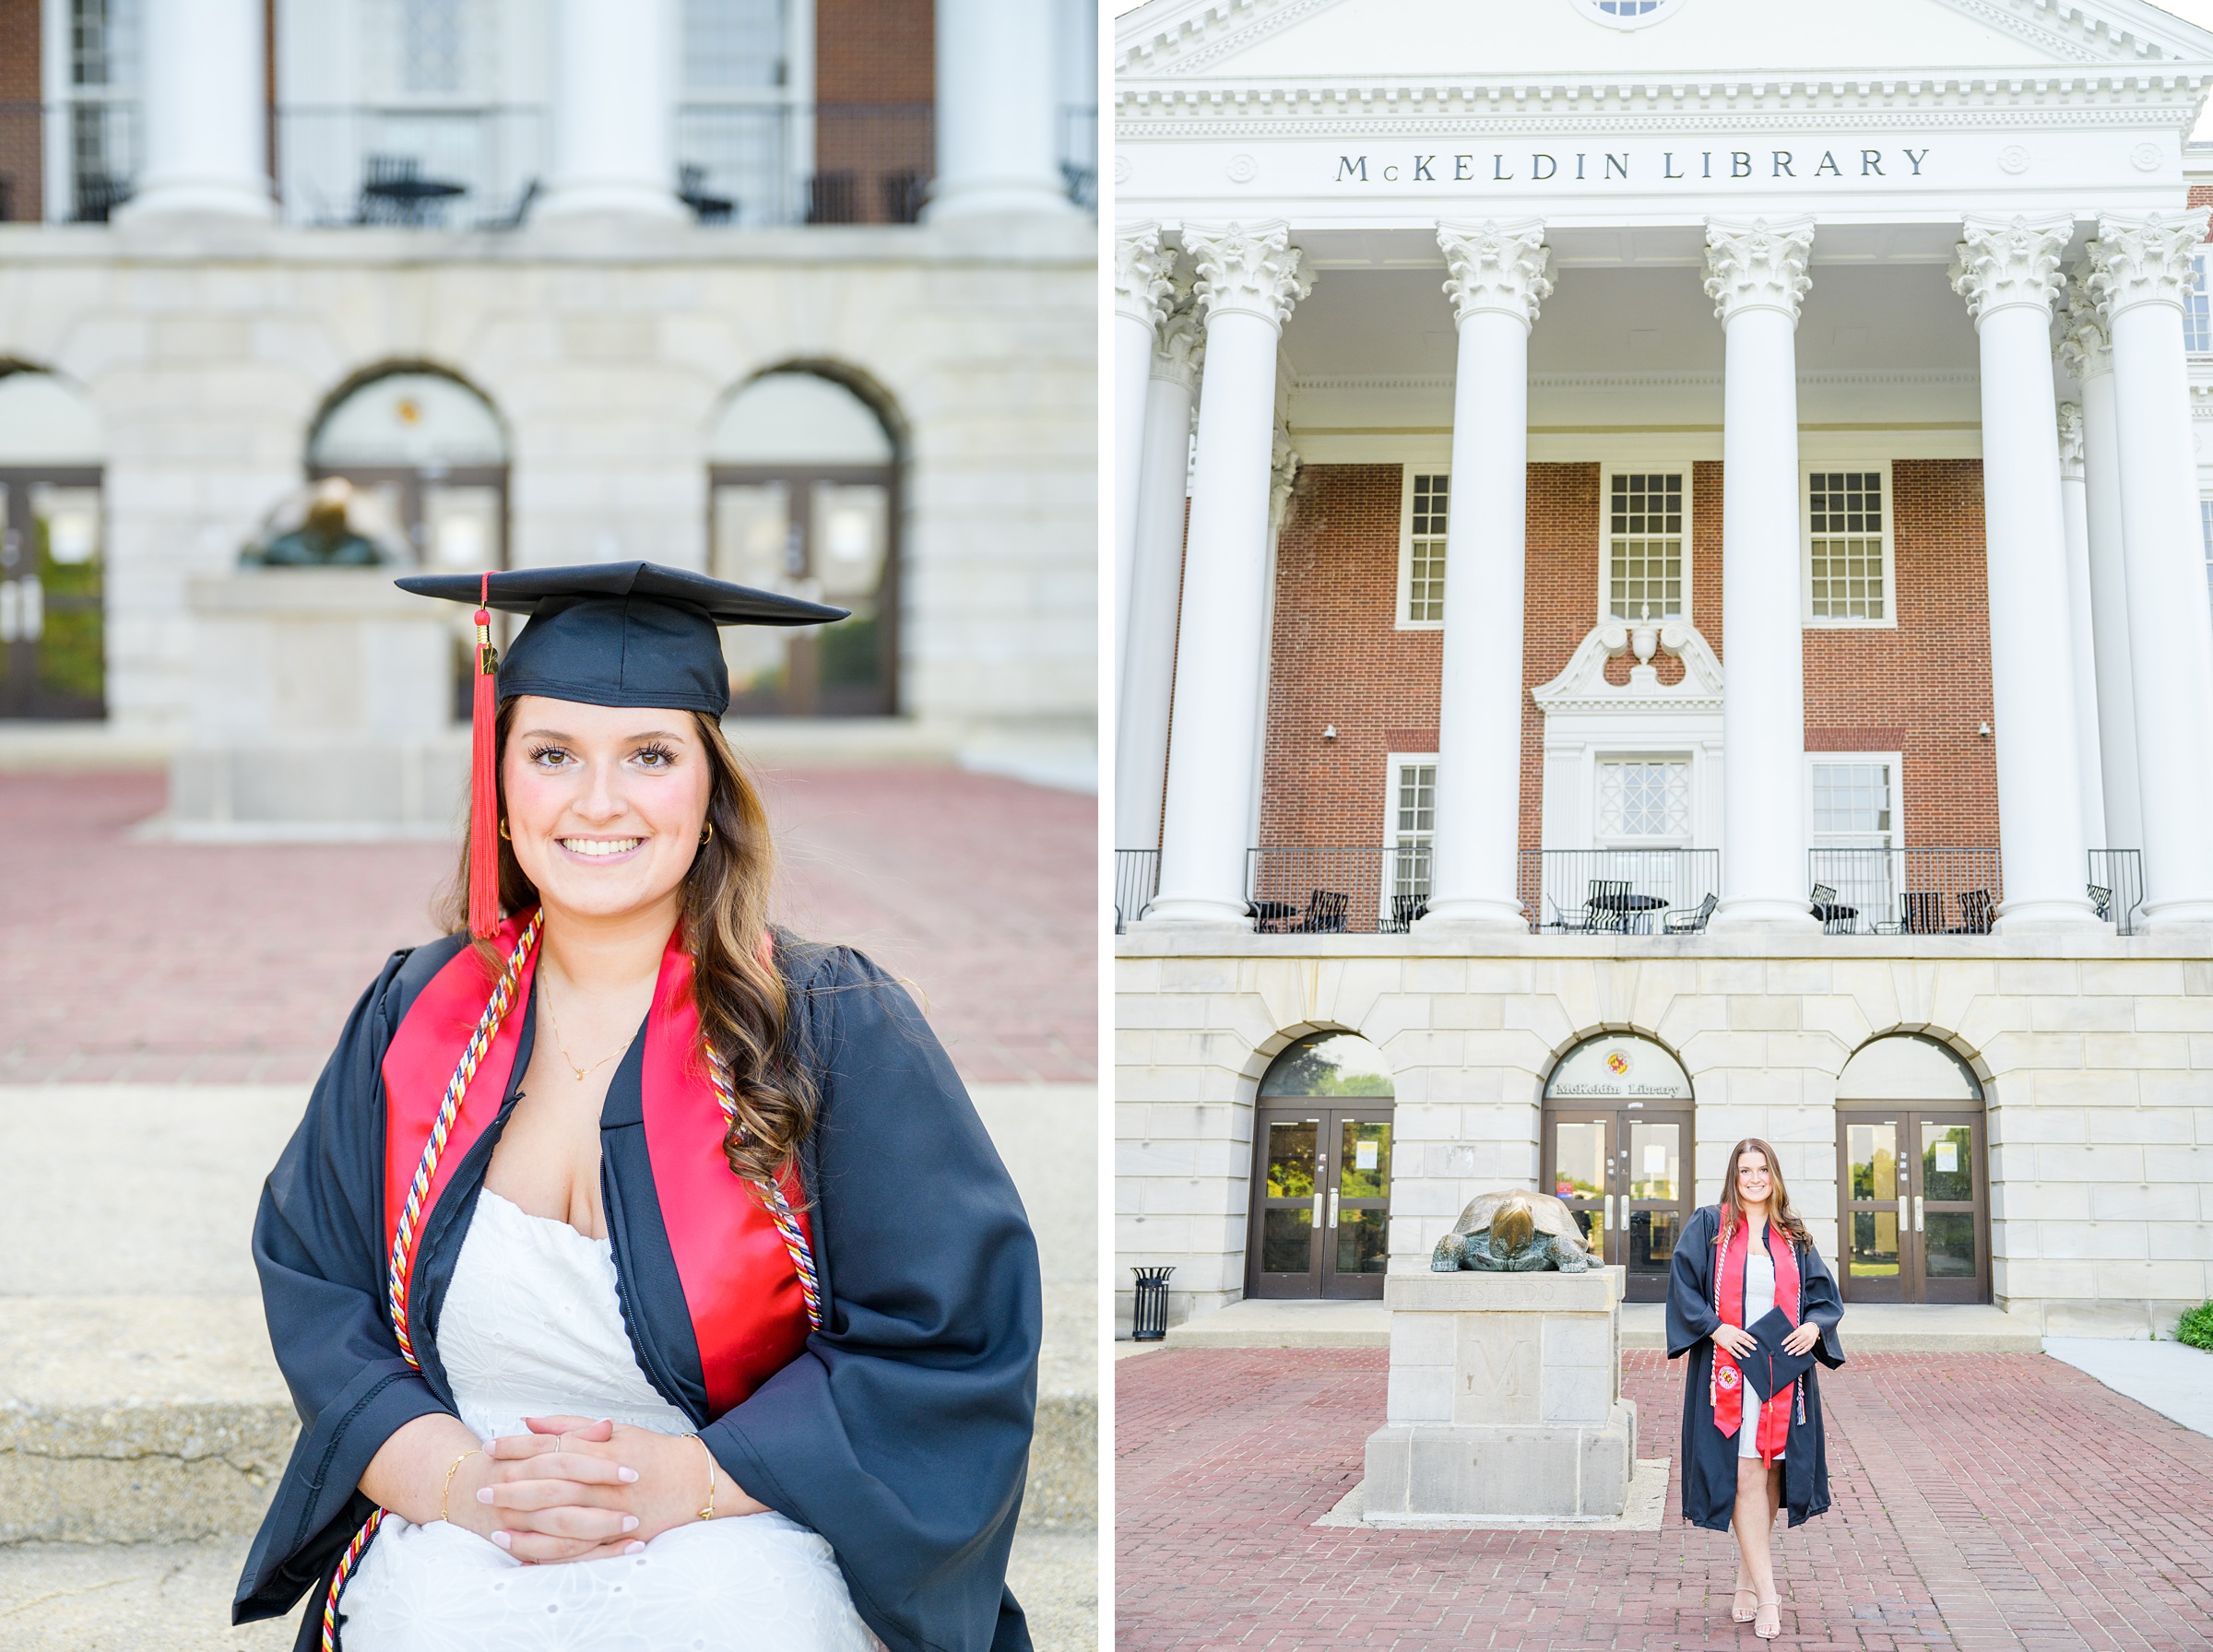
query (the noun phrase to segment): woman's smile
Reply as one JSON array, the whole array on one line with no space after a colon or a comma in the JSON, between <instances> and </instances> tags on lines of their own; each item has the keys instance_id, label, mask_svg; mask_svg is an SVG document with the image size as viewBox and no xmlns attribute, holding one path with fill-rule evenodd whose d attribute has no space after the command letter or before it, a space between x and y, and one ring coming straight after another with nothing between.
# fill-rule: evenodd
<instances>
[{"instance_id":1,"label":"woman's smile","mask_svg":"<svg viewBox=\"0 0 2213 1652\"><path fill-rule=\"evenodd\" d=\"M585 859L603 862L627 857L640 848L646 840L639 835L600 838L569 835L557 838L556 842L568 853Z\"/></svg>"}]
</instances>

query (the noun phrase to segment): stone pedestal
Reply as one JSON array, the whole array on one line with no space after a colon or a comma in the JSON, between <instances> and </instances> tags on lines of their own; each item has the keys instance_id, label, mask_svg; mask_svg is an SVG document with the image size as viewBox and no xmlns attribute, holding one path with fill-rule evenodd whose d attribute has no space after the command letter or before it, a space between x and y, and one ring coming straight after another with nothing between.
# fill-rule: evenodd
<instances>
[{"instance_id":1,"label":"stone pedestal","mask_svg":"<svg viewBox=\"0 0 2213 1652\"><path fill-rule=\"evenodd\" d=\"M467 777L468 729L453 719L457 640L467 609L410 596L393 585L395 569L255 569L189 582L187 598L194 623L193 734L172 758L170 830L185 837L450 835L460 820Z\"/></svg>"},{"instance_id":2,"label":"stone pedestal","mask_svg":"<svg viewBox=\"0 0 2213 1652\"><path fill-rule=\"evenodd\" d=\"M1369 1525L1427 1524L1441 1519L1613 1520L1623 1514L1635 1457L1636 1407L1621 1397L1619 1315L1627 1271L1615 1266L1581 1274L1462 1272L1390 1275L1384 1298L1391 1317L1388 1422L1367 1440L1363 1516Z\"/></svg>"}]
</instances>

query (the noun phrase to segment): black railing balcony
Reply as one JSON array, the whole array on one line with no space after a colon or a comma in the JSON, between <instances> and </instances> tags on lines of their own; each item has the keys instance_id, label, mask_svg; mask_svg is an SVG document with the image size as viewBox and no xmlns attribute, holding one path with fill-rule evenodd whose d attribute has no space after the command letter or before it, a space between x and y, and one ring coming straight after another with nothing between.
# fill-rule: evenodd
<instances>
[{"instance_id":1,"label":"black railing balcony","mask_svg":"<svg viewBox=\"0 0 2213 1652\"><path fill-rule=\"evenodd\" d=\"M2089 852L2089 882L2086 890L2100 918L2114 924L2118 934L2125 936L2137 933L2144 891L2141 852L2135 849L2093 849Z\"/></svg>"},{"instance_id":2,"label":"black railing balcony","mask_svg":"<svg viewBox=\"0 0 2213 1652\"><path fill-rule=\"evenodd\" d=\"M1809 850L1809 906L1828 933L1892 935L1967 935L1990 933L2003 893L2001 857L1995 847L1827 847Z\"/></svg>"},{"instance_id":3,"label":"black railing balcony","mask_svg":"<svg viewBox=\"0 0 2213 1652\"><path fill-rule=\"evenodd\" d=\"M1114 903L1116 934L1125 933L1128 925L1142 919L1157 891L1159 874L1159 851L1119 849L1116 851Z\"/></svg>"},{"instance_id":4,"label":"black railing balcony","mask_svg":"<svg viewBox=\"0 0 2213 1652\"><path fill-rule=\"evenodd\" d=\"M1095 213L1097 208L1097 112L1095 106L1065 105L1059 112L1059 166L1070 202Z\"/></svg>"},{"instance_id":5,"label":"black railing balcony","mask_svg":"<svg viewBox=\"0 0 2213 1652\"><path fill-rule=\"evenodd\" d=\"M934 111L929 103L820 104L730 100L686 102L677 110L677 149L683 186L680 193L703 222L751 228L806 224L903 224L917 221L934 170Z\"/></svg>"},{"instance_id":6,"label":"black railing balcony","mask_svg":"<svg viewBox=\"0 0 2213 1652\"><path fill-rule=\"evenodd\" d=\"M1534 933L1617 935L1701 933L1718 901L1720 853L1710 849L1639 849L1523 851L1520 857L1519 894Z\"/></svg>"},{"instance_id":7,"label":"black railing balcony","mask_svg":"<svg viewBox=\"0 0 2213 1652\"><path fill-rule=\"evenodd\" d=\"M307 105L284 107L277 114L277 152L281 216L288 224L306 226L350 225L470 229L513 228L522 221L545 170L543 116L536 107L515 105L460 107Z\"/></svg>"},{"instance_id":8,"label":"black railing balcony","mask_svg":"<svg viewBox=\"0 0 2213 1652\"><path fill-rule=\"evenodd\" d=\"M112 210L130 198L138 168L138 109L136 102L89 97L61 103L0 101L0 222L107 222Z\"/></svg>"},{"instance_id":9,"label":"black railing balcony","mask_svg":"<svg viewBox=\"0 0 2213 1652\"><path fill-rule=\"evenodd\" d=\"M1249 851L1248 899L1256 932L1276 934L1404 934L1427 910L1430 881L1429 848L1426 843L1391 847L1260 847Z\"/></svg>"}]
</instances>

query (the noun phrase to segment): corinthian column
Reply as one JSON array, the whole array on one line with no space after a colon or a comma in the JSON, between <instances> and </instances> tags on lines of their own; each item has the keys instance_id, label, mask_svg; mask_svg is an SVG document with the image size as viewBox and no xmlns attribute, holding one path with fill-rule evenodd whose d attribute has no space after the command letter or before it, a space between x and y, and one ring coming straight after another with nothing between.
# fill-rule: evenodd
<instances>
[{"instance_id":1,"label":"corinthian column","mask_svg":"<svg viewBox=\"0 0 2213 1652\"><path fill-rule=\"evenodd\" d=\"M2064 216L2046 219L1966 219L1951 271L1951 285L1966 301L1980 340L1986 563L2004 901L1996 910L1999 931L2029 925L2091 925L2098 921L2086 893L2087 860L2080 782L2055 395L2049 342L2060 259L2073 233L2073 219Z\"/></svg>"},{"instance_id":2,"label":"corinthian column","mask_svg":"<svg viewBox=\"0 0 2213 1652\"><path fill-rule=\"evenodd\" d=\"M1155 221L1118 227L1116 242L1116 309L1114 363L1116 472L1113 502L1115 542L1113 601L1117 638L1115 659L1118 704L1125 678L1139 490L1148 388L1156 332L1173 290L1170 278L1176 254L1162 245L1160 227Z\"/></svg>"},{"instance_id":3,"label":"corinthian column","mask_svg":"<svg viewBox=\"0 0 2213 1652\"><path fill-rule=\"evenodd\" d=\"M2065 612L2068 627L2078 766L2077 790L2084 842L2090 848L2106 847L2101 756L2099 734L2095 642L2089 562L2085 430L2082 407L2077 403L2064 403L2057 408L2067 596Z\"/></svg>"},{"instance_id":4,"label":"corinthian column","mask_svg":"<svg viewBox=\"0 0 2213 1652\"><path fill-rule=\"evenodd\" d=\"M2147 926L2159 929L2213 924L2213 632L2207 610L2195 458L2180 309L2192 282L2192 259L2206 237L2208 213L2201 209L2179 215L2101 216L2090 252L2092 293L2099 301L2112 349L2130 660L2139 764Z\"/></svg>"},{"instance_id":5,"label":"corinthian column","mask_svg":"<svg viewBox=\"0 0 2213 1652\"><path fill-rule=\"evenodd\" d=\"M1723 848L1721 900L1709 928L1812 929L1805 799L1800 482L1793 338L1815 228L1810 218L1774 223L1707 220L1707 291L1725 329L1724 412L1723 581L1728 614L1723 684Z\"/></svg>"},{"instance_id":6,"label":"corinthian column","mask_svg":"<svg viewBox=\"0 0 2213 1652\"><path fill-rule=\"evenodd\" d=\"M2102 822L2091 846L2141 848L2143 840L2133 692L2130 669L2119 454L2112 353L2104 324L2088 285L2089 271L2087 260L2070 277L2067 313L2059 348L2060 362L2080 384L2083 439L2084 500L2087 530Z\"/></svg>"},{"instance_id":7,"label":"corinthian column","mask_svg":"<svg viewBox=\"0 0 2213 1652\"><path fill-rule=\"evenodd\" d=\"M1173 736L1166 784L1159 893L1151 909L1151 921L1247 924L1246 867L1252 767L1260 729L1276 362L1281 328L1312 287L1283 221L1257 226L1183 227L1183 248L1197 275L1196 297L1204 318L1206 347L1173 702Z\"/></svg>"},{"instance_id":8,"label":"corinthian column","mask_svg":"<svg viewBox=\"0 0 2213 1652\"><path fill-rule=\"evenodd\" d=\"M1117 733L1116 845L1148 850L1158 844L1170 721L1170 705L1184 546L1191 414L1203 350L1202 323L1188 294L1164 324L1152 360L1138 492L1136 541L1129 602L1124 613L1127 644Z\"/></svg>"},{"instance_id":9,"label":"corinthian column","mask_svg":"<svg viewBox=\"0 0 2213 1652\"><path fill-rule=\"evenodd\" d=\"M1540 221L1438 226L1459 334L1450 489L1434 843L1428 926L1461 924L1526 929L1518 896L1527 445L1527 340L1542 302L1553 290Z\"/></svg>"}]
</instances>

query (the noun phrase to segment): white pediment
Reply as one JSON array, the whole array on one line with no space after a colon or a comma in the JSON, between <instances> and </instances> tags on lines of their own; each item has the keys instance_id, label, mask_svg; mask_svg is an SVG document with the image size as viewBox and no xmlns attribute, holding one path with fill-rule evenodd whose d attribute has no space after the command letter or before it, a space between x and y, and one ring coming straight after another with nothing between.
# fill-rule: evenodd
<instances>
[{"instance_id":1,"label":"white pediment","mask_svg":"<svg viewBox=\"0 0 2213 1652\"><path fill-rule=\"evenodd\" d=\"M1580 643L1565 668L1552 680L1531 690L1532 698L1548 717L1565 714L1623 714L1673 718L1721 713L1722 665L1697 627L1679 621L1653 620L1639 623L1612 622L1597 625ZM1656 653L1673 654L1683 663L1683 673L1675 684L1663 684L1651 659ZM1607 663L1627 652L1638 659L1623 685L1606 679Z\"/></svg>"},{"instance_id":2,"label":"white pediment","mask_svg":"<svg viewBox=\"0 0 2213 1652\"><path fill-rule=\"evenodd\" d=\"M1630 29L1604 20L1587 0L1153 0L1118 23L1118 74L1123 80L1191 77L1267 85L1300 80L1501 80L1624 75L1661 78L1821 73L1882 77L1968 70L2164 69L2213 63L2213 34L2138 0L2102 0L2086 6L2061 0L1859 0L1824 6L1781 6L1773 0L1665 0L1656 20Z\"/></svg>"}]
</instances>

